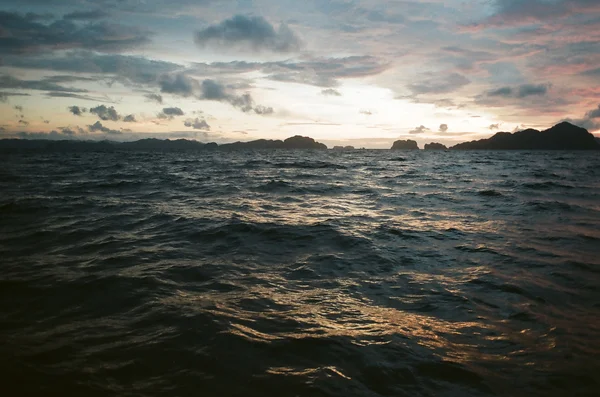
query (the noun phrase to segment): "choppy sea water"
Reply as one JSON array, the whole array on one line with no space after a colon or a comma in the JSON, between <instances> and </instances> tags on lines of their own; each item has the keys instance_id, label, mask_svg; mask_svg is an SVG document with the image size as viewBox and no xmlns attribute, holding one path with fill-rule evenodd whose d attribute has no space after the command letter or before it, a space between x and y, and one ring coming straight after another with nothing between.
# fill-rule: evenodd
<instances>
[{"instance_id":1,"label":"choppy sea water","mask_svg":"<svg viewBox=\"0 0 600 397\"><path fill-rule=\"evenodd\" d=\"M600 384L600 154L575 152L524 152L258 151L248 152L177 154L138 153L88 154L4 154L0 159L0 376L6 395L157 396L572 396L597 395Z\"/></svg>"}]
</instances>

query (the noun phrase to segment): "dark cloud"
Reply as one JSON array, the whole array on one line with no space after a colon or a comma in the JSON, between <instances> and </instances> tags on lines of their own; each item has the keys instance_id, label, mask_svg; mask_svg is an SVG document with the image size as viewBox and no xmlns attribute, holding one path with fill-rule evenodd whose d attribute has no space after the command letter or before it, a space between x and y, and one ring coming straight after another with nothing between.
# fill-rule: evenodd
<instances>
[{"instance_id":1,"label":"dark cloud","mask_svg":"<svg viewBox=\"0 0 600 397\"><path fill-rule=\"evenodd\" d=\"M541 96L546 94L550 86L549 84L524 84L513 88L508 86L495 89L487 92L486 95L489 97L503 97L524 98L530 96Z\"/></svg>"},{"instance_id":2,"label":"dark cloud","mask_svg":"<svg viewBox=\"0 0 600 397\"><path fill-rule=\"evenodd\" d=\"M589 11L599 10L597 0L554 0L550 1L546 0L494 0L491 2L493 9L493 14L478 24L473 25L480 28L493 27L512 27L516 25L541 23L539 22L550 21L556 23L559 19L574 15L581 15Z\"/></svg>"},{"instance_id":3,"label":"dark cloud","mask_svg":"<svg viewBox=\"0 0 600 397\"><path fill-rule=\"evenodd\" d=\"M76 133L75 131L68 127L60 127L59 129L62 133L66 135L71 136L75 135Z\"/></svg>"},{"instance_id":4,"label":"dark cloud","mask_svg":"<svg viewBox=\"0 0 600 397\"><path fill-rule=\"evenodd\" d=\"M488 128L491 130L498 130L500 128L500 124L491 124Z\"/></svg>"},{"instance_id":5,"label":"dark cloud","mask_svg":"<svg viewBox=\"0 0 600 397\"><path fill-rule=\"evenodd\" d=\"M69 20L62 19L46 24L30 18L26 15L4 11L0 11L0 24L2 31L0 38L0 54L28 54L58 49L72 49L81 48L104 52L117 52L136 48L149 42L149 33L136 28L102 22L79 25Z\"/></svg>"},{"instance_id":6,"label":"dark cloud","mask_svg":"<svg viewBox=\"0 0 600 397\"><path fill-rule=\"evenodd\" d=\"M12 67L49 70L65 72L103 74L108 75L126 84L155 84L161 76L183 68L183 66L169 62L148 59L137 56L128 56L115 54L109 55L102 55L87 51L78 50L69 52L63 55L42 54L33 56L7 56L3 58L3 65Z\"/></svg>"},{"instance_id":7,"label":"dark cloud","mask_svg":"<svg viewBox=\"0 0 600 397\"><path fill-rule=\"evenodd\" d=\"M443 76L431 75L431 77L418 83L409 84L409 88L415 95L426 94L436 94L452 92L470 83L469 79L462 75L457 73L453 73Z\"/></svg>"},{"instance_id":8,"label":"dark cloud","mask_svg":"<svg viewBox=\"0 0 600 397\"><path fill-rule=\"evenodd\" d=\"M113 101L103 98L95 97L84 95L75 94L66 92L50 92L46 93L47 98L48 97L71 98L90 101L99 102L112 103Z\"/></svg>"},{"instance_id":9,"label":"dark cloud","mask_svg":"<svg viewBox=\"0 0 600 397\"><path fill-rule=\"evenodd\" d=\"M266 115L274 113L273 108L255 104L254 100L249 93L239 95L229 92L226 86L221 83L211 79L205 79L200 85L200 99L231 103L230 104L234 107L246 113L253 111L255 113L261 115Z\"/></svg>"},{"instance_id":10,"label":"dark cloud","mask_svg":"<svg viewBox=\"0 0 600 397\"><path fill-rule=\"evenodd\" d=\"M267 115L272 114L274 113L274 109L272 107L268 107L261 105L256 105L253 110L256 114L263 115Z\"/></svg>"},{"instance_id":11,"label":"dark cloud","mask_svg":"<svg viewBox=\"0 0 600 397\"><path fill-rule=\"evenodd\" d=\"M103 124L99 121L98 121L92 125L88 125L88 130L91 132L102 132L107 134L116 135L120 135L121 131L111 129L102 125Z\"/></svg>"},{"instance_id":12,"label":"dark cloud","mask_svg":"<svg viewBox=\"0 0 600 397\"><path fill-rule=\"evenodd\" d=\"M428 131L430 131L430 129L422 125L418 127L408 132L410 133L408 134L419 134L424 133Z\"/></svg>"},{"instance_id":13,"label":"dark cloud","mask_svg":"<svg viewBox=\"0 0 600 397\"><path fill-rule=\"evenodd\" d=\"M77 11L64 15L62 19L69 20L96 20L105 18L111 15L107 12L98 8L97 10L85 11Z\"/></svg>"},{"instance_id":14,"label":"dark cloud","mask_svg":"<svg viewBox=\"0 0 600 397\"><path fill-rule=\"evenodd\" d=\"M549 85L545 84L541 84L535 85L530 84L527 84L519 86L517 97L522 98L533 95L544 95L547 93Z\"/></svg>"},{"instance_id":15,"label":"dark cloud","mask_svg":"<svg viewBox=\"0 0 600 397\"><path fill-rule=\"evenodd\" d=\"M600 118L600 105L598 105L598 108L590 111L586 113L586 117L589 119Z\"/></svg>"},{"instance_id":16,"label":"dark cloud","mask_svg":"<svg viewBox=\"0 0 600 397\"><path fill-rule=\"evenodd\" d=\"M493 97L496 96L508 97L512 96L513 92L512 88L508 87L502 87L497 89L493 90L487 92L487 96Z\"/></svg>"},{"instance_id":17,"label":"dark cloud","mask_svg":"<svg viewBox=\"0 0 600 397\"><path fill-rule=\"evenodd\" d=\"M163 113L168 116L180 116L184 115L184 113L181 108L175 107L166 107L168 108L163 108L162 113Z\"/></svg>"},{"instance_id":18,"label":"dark cloud","mask_svg":"<svg viewBox=\"0 0 600 397\"><path fill-rule=\"evenodd\" d=\"M600 117L600 105L598 105L598 108L590 110L591 111L586 112L584 117L580 119L575 119L567 118L560 121L567 121L575 125L579 126L588 130L589 131L593 131L600 130L600 121L595 120Z\"/></svg>"},{"instance_id":19,"label":"dark cloud","mask_svg":"<svg viewBox=\"0 0 600 397\"><path fill-rule=\"evenodd\" d=\"M341 96L341 93L335 89L329 88L321 91L321 94L325 96Z\"/></svg>"},{"instance_id":20,"label":"dark cloud","mask_svg":"<svg viewBox=\"0 0 600 397\"><path fill-rule=\"evenodd\" d=\"M207 79L202 82L201 87L201 95L203 99L220 101L225 100L229 97L226 93L226 88L222 84L210 79Z\"/></svg>"},{"instance_id":21,"label":"dark cloud","mask_svg":"<svg viewBox=\"0 0 600 397\"><path fill-rule=\"evenodd\" d=\"M82 89L70 88L59 85L52 82L52 78L48 78L39 80L21 80L9 75L2 75L0 78L0 88L9 89L20 89L37 90L61 92L65 92L78 93L87 92L87 90Z\"/></svg>"},{"instance_id":22,"label":"dark cloud","mask_svg":"<svg viewBox=\"0 0 600 397\"><path fill-rule=\"evenodd\" d=\"M448 127L449 128L447 124L441 124L439 127L439 132L440 132L444 133L448 131Z\"/></svg>"},{"instance_id":23,"label":"dark cloud","mask_svg":"<svg viewBox=\"0 0 600 397\"><path fill-rule=\"evenodd\" d=\"M218 24L210 26L196 33L195 38L196 43L201 46L209 46L223 48L231 48L255 51L264 50L276 52L292 52L301 49L301 41L291 29L286 24L281 24L279 29L275 29L267 20L262 17L249 17L241 15L237 15L229 19L225 20Z\"/></svg>"},{"instance_id":24,"label":"dark cloud","mask_svg":"<svg viewBox=\"0 0 600 397\"><path fill-rule=\"evenodd\" d=\"M19 105L15 105L14 108L17 112L23 113L24 112L24 108L23 107Z\"/></svg>"},{"instance_id":25,"label":"dark cloud","mask_svg":"<svg viewBox=\"0 0 600 397\"><path fill-rule=\"evenodd\" d=\"M185 127L191 127L197 130L202 130L209 131L211 127L209 125L205 120L197 118L193 119L189 119L184 122Z\"/></svg>"},{"instance_id":26,"label":"dark cloud","mask_svg":"<svg viewBox=\"0 0 600 397\"><path fill-rule=\"evenodd\" d=\"M8 101L9 97L14 96L31 96L28 94L21 93L5 92L0 92L0 102L2 102L4 103Z\"/></svg>"},{"instance_id":27,"label":"dark cloud","mask_svg":"<svg viewBox=\"0 0 600 397\"><path fill-rule=\"evenodd\" d=\"M21 119L17 122L20 124L22 124L26 126L29 125L29 122L23 119Z\"/></svg>"},{"instance_id":28,"label":"dark cloud","mask_svg":"<svg viewBox=\"0 0 600 397\"><path fill-rule=\"evenodd\" d=\"M100 119L105 121L109 120L114 121L118 121L121 117L113 106L109 107L102 105L97 106L88 110L92 114L96 114Z\"/></svg>"},{"instance_id":29,"label":"dark cloud","mask_svg":"<svg viewBox=\"0 0 600 397\"><path fill-rule=\"evenodd\" d=\"M87 111L87 110L88 109L77 106L70 106L68 109L73 115L80 116Z\"/></svg>"},{"instance_id":30,"label":"dark cloud","mask_svg":"<svg viewBox=\"0 0 600 397\"><path fill-rule=\"evenodd\" d=\"M173 75L163 75L159 83L161 88L161 92L174 94L186 97L193 95L198 88L198 82L194 79L182 73L180 73Z\"/></svg>"},{"instance_id":31,"label":"dark cloud","mask_svg":"<svg viewBox=\"0 0 600 397\"><path fill-rule=\"evenodd\" d=\"M130 122L134 123L137 122L137 121L134 114L129 114L131 115L128 115L123 118L123 122Z\"/></svg>"},{"instance_id":32,"label":"dark cloud","mask_svg":"<svg viewBox=\"0 0 600 397\"><path fill-rule=\"evenodd\" d=\"M162 95L158 94L148 94L144 96L149 100L155 102L159 104L163 104L163 99Z\"/></svg>"},{"instance_id":33,"label":"dark cloud","mask_svg":"<svg viewBox=\"0 0 600 397\"><path fill-rule=\"evenodd\" d=\"M22 139L37 139L58 140L70 139L74 136L72 134L60 132L55 130L48 133L42 132L20 132L15 135Z\"/></svg>"},{"instance_id":34,"label":"dark cloud","mask_svg":"<svg viewBox=\"0 0 600 397\"><path fill-rule=\"evenodd\" d=\"M315 58L297 62L285 61L263 63L238 61L233 62L195 63L193 70L200 74L230 74L245 73L253 71L259 71L266 75L266 78L277 81L288 82L324 87L334 87L339 84L338 79L368 77L378 75L389 68L390 64L374 57L368 56L351 56L340 58Z\"/></svg>"}]
</instances>

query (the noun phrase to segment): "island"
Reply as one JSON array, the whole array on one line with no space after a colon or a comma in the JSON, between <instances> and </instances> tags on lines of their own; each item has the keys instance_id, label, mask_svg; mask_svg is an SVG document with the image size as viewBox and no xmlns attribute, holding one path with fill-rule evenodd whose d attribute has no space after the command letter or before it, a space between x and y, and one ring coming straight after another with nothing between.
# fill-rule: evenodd
<instances>
[{"instance_id":1,"label":"island","mask_svg":"<svg viewBox=\"0 0 600 397\"><path fill-rule=\"evenodd\" d=\"M600 150L600 145L595 137L585 129L574 125L568 122L562 122L544 131L532 129L528 129L512 133L506 132L498 132L490 138L461 143L450 148L453 150Z\"/></svg>"},{"instance_id":2,"label":"island","mask_svg":"<svg viewBox=\"0 0 600 397\"><path fill-rule=\"evenodd\" d=\"M219 150L241 150L268 149L312 149L325 150L327 146L308 137L295 136L283 140L268 140L262 139L246 142L238 142L219 145L213 142L209 143L203 143L195 140L179 139L175 140L150 138L127 142L103 141L63 140L50 140L38 139L34 140L22 139L8 139L0 140L0 151L7 152L32 151L71 152L102 152L125 151L149 151L172 152Z\"/></svg>"},{"instance_id":3,"label":"island","mask_svg":"<svg viewBox=\"0 0 600 397\"><path fill-rule=\"evenodd\" d=\"M356 149L352 146L335 146L334 145L333 150L340 151L354 150Z\"/></svg>"},{"instance_id":4,"label":"island","mask_svg":"<svg viewBox=\"0 0 600 397\"><path fill-rule=\"evenodd\" d=\"M426 150L445 150L449 149L444 145L439 143L433 142L425 145L424 148Z\"/></svg>"},{"instance_id":5,"label":"island","mask_svg":"<svg viewBox=\"0 0 600 397\"><path fill-rule=\"evenodd\" d=\"M283 141L279 140L270 140L262 139L246 142L238 142L220 145L218 149L226 150L249 149L314 149L323 150L327 149L327 146L314 140L313 138L296 135L292 137L288 138Z\"/></svg>"},{"instance_id":6,"label":"island","mask_svg":"<svg viewBox=\"0 0 600 397\"><path fill-rule=\"evenodd\" d=\"M398 140L393 143L392 150L419 150L419 148L416 141L412 140Z\"/></svg>"}]
</instances>

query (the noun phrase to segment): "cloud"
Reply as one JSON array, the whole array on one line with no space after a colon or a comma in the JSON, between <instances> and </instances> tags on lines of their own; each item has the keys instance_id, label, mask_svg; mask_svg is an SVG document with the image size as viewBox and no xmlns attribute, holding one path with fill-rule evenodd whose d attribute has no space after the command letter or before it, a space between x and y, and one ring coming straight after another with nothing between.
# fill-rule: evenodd
<instances>
[{"instance_id":1,"label":"cloud","mask_svg":"<svg viewBox=\"0 0 600 397\"><path fill-rule=\"evenodd\" d=\"M496 124L492 124L488 127L490 131L491 130L498 130L500 128L500 124L498 123Z\"/></svg>"},{"instance_id":2,"label":"cloud","mask_svg":"<svg viewBox=\"0 0 600 397\"><path fill-rule=\"evenodd\" d=\"M153 93L145 95L145 97L150 101L151 101L155 102L159 104L163 104L163 99L162 95L158 94L151 94Z\"/></svg>"},{"instance_id":3,"label":"cloud","mask_svg":"<svg viewBox=\"0 0 600 397\"><path fill-rule=\"evenodd\" d=\"M263 115L267 115L272 114L274 113L274 109L272 107L268 107L261 105L256 105L253 110L256 114Z\"/></svg>"},{"instance_id":4,"label":"cloud","mask_svg":"<svg viewBox=\"0 0 600 397\"><path fill-rule=\"evenodd\" d=\"M235 61L231 62L198 63L194 64L193 71L198 74L229 74L246 73L254 71L259 71L265 75L267 79L278 81L310 85L320 87L336 87L339 83L338 79L358 78L369 77L378 75L390 68L390 64L372 56L351 56L339 58L310 58L300 61L254 62Z\"/></svg>"},{"instance_id":5,"label":"cloud","mask_svg":"<svg viewBox=\"0 0 600 397\"><path fill-rule=\"evenodd\" d=\"M428 131L430 131L430 129L422 125L418 127L408 132L410 133L408 134L419 134L424 133Z\"/></svg>"},{"instance_id":6,"label":"cloud","mask_svg":"<svg viewBox=\"0 0 600 397\"><path fill-rule=\"evenodd\" d=\"M166 107L168 108L163 108L162 113L163 113L168 116L180 116L184 115L184 113L181 108L175 107Z\"/></svg>"},{"instance_id":7,"label":"cloud","mask_svg":"<svg viewBox=\"0 0 600 397\"><path fill-rule=\"evenodd\" d=\"M197 90L198 86L198 82L192 78L182 73L178 73L174 75L163 75L159 83L161 90L161 92L174 94L186 97L193 95L195 90Z\"/></svg>"},{"instance_id":8,"label":"cloud","mask_svg":"<svg viewBox=\"0 0 600 397\"><path fill-rule=\"evenodd\" d=\"M431 77L418 83L409 84L409 88L415 95L426 94L438 94L452 92L469 84L471 81L463 75L456 73L452 73L444 76L431 75Z\"/></svg>"},{"instance_id":9,"label":"cloud","mask_svg":"<svg viewBox=\"0 0 600 397\"><path fill-rule=\"evenodd\" d=\"M102 132L107 134L116 135L120 135L121 131L111 129L102 125L103 124L99 121L98 121L92 125L88 125L88 130L91 132Z\"/></svg>"},{"instance_id":10,"label":"cloud","mask_svg":"<svg viewBox=\"0 0 600 397\"><path fill-rule=\"evenodd\" d=\"M63 16L63 19L68 20L96 20L105 18L111 15L109 13L100 9L89 11L78 11L72 12Z\"/></svg>"},{"instance_id":11,"label":"cloud","mask_svg":"<svg viewBox=\"0 0 600 397\"><path fill-rule=\"evenodd\" d=\"M594 109L586 113L586 118L590 119L599 118L600 118L600 106L599 104L597 109Z\"/></svg>"},{"instance_id":12,"label":"cloud","mask_svg":"<svg viewBox=\"0 0 600 397\"><path fill-rule=\"evenodd\" d=\"M70 136L72 136L76 134L76 132L68 127L60 127L59 130L64 134Z\"/></svg>"},{"instance_id":13,"label":"cloud","mask_svg":"<svg viewBox=\"0 0 600 397\"><path fill-rule=\"evenodd\" d=\"M220 101L228 99L228 94L227 96L225 87L221 84L211 79L207 79L202 82L201 87L201 95L203 99Z\"/></svg>"},{"instance_id":14,"label":"cloud","mask_svg":"<svg viewBox=\"0 0 600 397\"><path fill-rule=\"evenodd\" d=\"M26 126L29 125L29 122L23 119L21 119L17 122L20 124L22 124Z\"/></svg>"},{"instance_id":15,"label":"cloud","mask_svg":"<svg viewBox=\"0 0 600 397\"><path fill-rule=\"evenodd\" d=\"M509 28L520 25L542 23L546 21L551 21L556 24L560 19L574 15L582 15L592 12L596 12L600 10L600 6L596 0L554 0L550 1L546 0L492 0L493 14L485 19L480 23L473 24L473 28L486 28L490 27L501 28Z\"/></svg>"},{"instance_id":16,"label":"cloud","mask_svg":"<svg viewBox=\"0 0 600 397\"><path fill-rule=\"evenodd\" d=\"M196 119L187 119L183 124L187 127L191 127L197 130L201 130L210 131L210 127L211 128L207 122L198 118L194 118Z\"/></svg>"},{"instance_id":17,"label":"cloud","mask_svg":"<svg viewBox=\"0 0 600 397\"><path fill-rule=\"evenodd\" d=\"M0 92L0 102L5 103L8 101L9 97L14 96L29 96L31 95L22 93L4 92Z\"/></svg>"},{"instance_id":18,"label":"cloud","mask_svg":"<svg viewBox=\"0 0 600 397\"><path fill-rule=\"evenodd\" d=\"M55 97L64 98L73 98L83 100L98 102L113 103L113 101L104 98L94 97L86 95L81 95L72 93L64 92L47 92L45 97L49 97L51 98Z\"/></svg>"},{"instance_id":19,"label":"cloud","mask_svg":"<svg viewBox=\"0 0 600 397\"><path fill-rule=\"evenodd\" d=\"M80 116L87 111L87 110L88 109L77 106L70 106L68 109L73 115Z\"/></svg>"},{"instance_id":20,"label":"cloud","mask_svg":"<svg viewBox=\"0 0 600 397\"><path fill-rule=\"evenodd\" d=\"M129 122L136 123L137 121L134 114L129 114L131 115L128 115L123 118L123 122Z\"/></svg>"},{"instance_id":21,"label":"cloud","mask_svg":"<svg viewBox=\"0 0 600 397\"><path fill-rule=\"evenodd\" d=\"M489 97L503 97L524 98L530 96L540 96L545 95L548 91L550 84L525 84L515 87L511 87L507 86L495 89L487 92L486 95Z\"/></svg>"},{"instance_id":22,"label":"cloud","mask_svg":"<svg viewBox=\"0 0 600 397\"><path fill-rule=\"evenodd\" d=\"M449 128L447 124L440 124L439 128L439 132L440 132L444 133L448 131L448 127Z\"/></svg>"},{"instance_id":23,"label":"cloud","mask_svg":"<svg viewBox=\"0 0 600 397\"><path fill-rule=\"evenodd\" d=\"M14 108L17 112L23 113L24 109L23 107L19 105L15 105Z\"/></svg>"},{"instance_id":24,"label":"cloud","mask_svg":"<svg viewBox=\"0 0 600 397\"><path fill-rule=\"evenodd\" d=\"M507 97L512 96L513 92L513 89L509 87L500 87L502 88L495 89L487 92L487 96L494 97L494 96L498 96Z\"/></svg>"},{"instance_id":25,"label":"cloud","mask_svg":"<svg viewBox=\"0 0 600 397\"><path fill-rule=\"evenodd\" d=\"M589 131L595 131L600 130L600 121L595 120L600 117L600 104L598 107L587 112L586 112L584 117L579 119L575 119L567 118L560 121L566 121L586 129Z\"/></svg>"},{"instance_id":26,"label":"cloud","mask_svg":"<svg viewBox=\"0 0 600 397\"><path fill-rule=\"evenodd\" d=\"M83 24L77 24L70 20L55 20L47 25L30 16L12 12L0 11L0 24L2 31L0 38L0 54L24 54L41 53L59 48L63 50L81 48L103 52L118 52L133 49L146 44L150 41L148 32L132 27L102 22Z\"/></svg>"},{"instance_id":27,"label":"cloud","mask_svg":"<svg viewBox=\"0 0 600 397\"><path fill-rule=\"evenodd\" d=\"M57 140L72 139L73 135L68 133L59 132L54 130L48 133L44 132L20 132L15 135L21 139L36 139Z\"/></svg>"},{"instance_id":28,"label":"cloud","mask_svg":"<svg viewBox=\"0 0 600 397\"><path fill-rule=\"evenodd\" d=\"M21 80L9 75L2 75L0 78L0 88L9 89L18 89L35 90L78 93L87 92L87 90L83 89L70 88L59 85L52 82L52 77L39 80Z\"/></svg>"},{"instance_id":29,"label":"cloud","mask_svg":"<svg viewBox=\"0 0 600 397\"><path fill-rule=\"evenodd\" d=\"M89 113L95 114L102 120L106 121L109 120L114 121L118 121L121 117L113 106L109 107L104 105L100 105L89 109Z\"/></svg>"},{"instance_id":30,"label":"cloud","mask_svg":"<svg viewBox=\"0 0 600 397\"><path fill-rule=\"evenodd\" d=\"M46 54L30 55L26 57L20 56L5 56L2 60L4 65L19 68L41 69L75 73L89 73L109 75L126 84L155 84L163 75L174 72L184 67L170 62L148 59L143 57L119 55L120 54L102 55L89 51L75 50L60 55L54 54Z\"/></svg>"},{"instance_id":31,"label":"cloud","mask_svg":"<svg viewBox=\"0 0 600 397\"><path fill-rule=\"evenodd\" d=\"M338 91L334 89L330 88L329 88L321 91L321 94L325 96L341 96L342 94Z\"/></svg>"},{"instance_id":32,"label":"cloud","mask_svg":"<svg viewBox=\"0 0 600 397\"><path fill-rule=\"evenodd\" d=\"M362 109L359 112L359 114L368 115L366 116L371 116L373 114L370 110Z\"/></svg>"},{"instance_id":33,"label":"cloud","mask_svg":"<svg viewBox=\"0 0 600 397\"><path fill-rule=\"evenodd\" d=\"M544 95L547 93L549 85L547 84L540 84L536 85L530 84L520 85L518 91L518 98L522 98L533 95Z\"/></svg>"},{"instance_id":34,"label":"cloud","mask_svg":"<svg viewBox=\"0 0 600 397\"><path fill-rule=\"evenodd\" d=\"M281 24L277 30L264 17L249 17L241 15L237 15L231 18L197 32L195 36L195 42L200 46L204 47L209 46L219 48L231 48L243 50L258 51L263 50L283 53L298 51L302 45L301 41L291 29L287 25Z\"/></svg>"},{"instance_id":35,"label":"cloud","mask_svg":"<svg viewBox=\"0 0 600 397\"><path fill-rule=\"evenodd\" d=\"M205 100L210 100L229 103L234 107L246 113L253 111L255 113L261 115L268 115L274 113L273 108L255 104L254 100L248 92L241 95L237 95L229 92L227 88L221 83L211 79L204 79L200 85L200 94L199 98Z\"/></svg>"}]
</instances>

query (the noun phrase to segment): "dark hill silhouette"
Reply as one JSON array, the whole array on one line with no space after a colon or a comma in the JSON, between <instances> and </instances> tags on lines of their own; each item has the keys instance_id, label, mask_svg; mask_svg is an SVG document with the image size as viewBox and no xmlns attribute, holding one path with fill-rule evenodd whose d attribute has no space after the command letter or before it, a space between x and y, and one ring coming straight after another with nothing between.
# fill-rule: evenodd
<instances>
[{"instance_id":1,"label":"dark hill silhouette","mask_svg":"<svg viewBox=\"0 0 600 397\"><path fill-rule=\"evenodd\" d=\"M600 150L600 145L591 133L585 129L566 122L562 122L544 131L540 131L533 129L528 129L514 133L504 132L499 132L490 138L480 140L461 143L454 146L450 149L457 150Z\"/></svg>"},{"instance_id":2,"label":"dark hill silhouette","mask_svg":"<svg viewBox=\"0 0 600 397\"><path fill-rule=\"evenodd\" d=\"M118 144L114 144L119 150L164 151L190 151L205 150L218 147L216 144L205 144L197 141L184 139L170 140L168 139L164 140L153 138L149 138L131 142L125 142Z\"/></svg>"},{"instance_id":3,"label":"dark hill silhouette","mask_svg":"<svg viewBox=\"0 0 600 397\"><path fill-rule=\"evenodd\" d=\"M313 138L298 136L294 136L283 141L279 140L270 140L262 139L246 142L238 142L220 145L219 148L226 150L251 149L323 149L327 149L327 146L321 143L317 142Z\"/></svg>"},{"instance_id":4,"label":"dark hill silhouette","mask_svg":"<svg viewBox=\"0 0 600 397\"><path fill-rule=\"evenodd\" d=\"M427 150L447 150L448 148L444 145L439 143L433 142L429 144L425 144L424 149Z\"/></svg>"},{"instance_id":5,"label":"dark hill silhouette","mask_svg":"<svg viewBox=\"0 0 600 397\"><path fill-rule=\"evenodd\" d=\"M419 150L419 148L416 141L412 140L398 140L393 143L392 150Z\"/></svg>"},{"instance_id":6,"label":"dark hill silhouette","mask_svg":"<svg viewBox=\"0 0 600 397\"><path fill-rule=\"evenodd\" d=\"M157 151L168 152L216 150L257 149L327 149L327 146L308 137L294 136L283 141L279 140L267 140L263 139L247 142L238 142L230 144L218 145L214 143L203 143L193 140L179 139L175 140L150 138L129 142L100 141L102 142L71 140L48 140L8 139L0 140L0 150L5 152L26 151L36 150L41 151L64 152L82 152L131 151Z\"/></svg>"}]
</instances>

